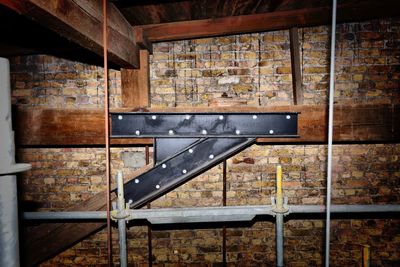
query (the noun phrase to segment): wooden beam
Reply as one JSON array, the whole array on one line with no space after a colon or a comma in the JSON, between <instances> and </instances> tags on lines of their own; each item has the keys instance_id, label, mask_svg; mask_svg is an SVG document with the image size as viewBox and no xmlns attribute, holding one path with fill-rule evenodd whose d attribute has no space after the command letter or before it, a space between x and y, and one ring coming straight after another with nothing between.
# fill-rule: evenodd
<instances>
[{"instance_id":1,"label":"wooden beam","mask_svg":"<svg viewBox=\"0 0 400 267\"><path fill-rule=\"evenodd\" d=\"M148 40L146 33L144 32L142 27L134 27L133 30L136 43L140 48L145 49L151 54L153 53L152 47L152 43Z\"/></svg>"},{"instance_id":2,"label":"wooden beam","mask_svg":"<svg viewBox=\"0 0 400 267\"><path fill-rule=\"evenodd\" d=\"M146 25L142 26L150 42L157 42L217 36L266 31L288 29L294 27L306 27L310 26L323 25L331 23L331 6L323 7L273 12L249 15L236 16L212 19L198 20ZM344 2L338 6L337 15L337 22L347 22L364 20L376 18L396 16L400 16L400 1L386 0L377 1L371 0L365 0L363 1L356 1Z\"/></svg>"},{"instance_id":3,"label":"wooden beam","mask_svg":"<svg viewBox=\"0 0 400 267\"><path fill-rule=\"evenodd\" d=\"M292 77L293 95L293 99L294 105L302 105L303 103L302 77L301 72L300 50L299 43L298 28L290 28L289 32L290 38L290 43L291 63Z\"/></svg>"},{"instance_id":4,"label":"wooden beam","mask_svg":"<svg viewBox=\"0 0 400 267\"><path fill-rule=\"evenodd\" d=\"M121 69L121 79L122 101L123 107L128 108L134 109L147 108L150 104L150 95L149 72L149 52L146 50L140 50L140 69Z\"/></svg>"},{"instance_id":5,"label":"wooden beam","mask_svg":"<svg viewBox=\"0 0 400 267\"><path fill-rule=\"evenodd\" d=\"M16 134L17 145L47 146L78 145L76 146L87 145L104 145L104 128L103 130L104 119L102 110L98 109L94 110L88 109L79 110L35 109L31 110L19 109L13 115L14 123ZM121 144L152 144L152 139L112 139L110 143L116 145ZM29 123L28 127L22 123Z\"/></svg>"},{"instance_id":6,"label":"wooden beam","mask_svg":"<svg viewBox=\"0 0 400 267\"><path fill-rule=\"evenodd\" d=\"M102 31L102 16L101 1L79 0L13 0L14 5L10 5L10 0L0 0L0 4L11 7L19 13L27 17L52 30L58 34L101 56L103 55ZM108 4L109 15L108 20L109 50L109 60L118 66L123 67L139 67L138 56L139 58L138 48L135 42L133 32L130 25L113 4Z\"/></svg>"},{"instance_id":7,"label":"wooden beam","mask_svg":"<svg viewBox=\"0 0 400 267\"><path fill-rule=\"evenodd\" d=\"M13 113L16 136L16 143L21 146L65 146L76 145L83 146L104 144L103 119L103 112L99 110L67 110L45 109L20 109ZM334 142L396 142L400 140L400 105L336 105L334 121ZM286 111L301 112L298 125L300 138L293 139L259 138L258 142L267 143L281 142L286 143L327 143L327 107L323 105L298 105L296 106L256 107L231 107L199 108L169 108L149 109L154 112L273 112ZM112 139L112 144L126 145L131 144L152 144L152 139ZM131 109L119 109L111 111L131 111Z\"/></svg>"},{"instance_id":8,"label":"wooden beam","mask_svg":"<svg viewBox=\"0 0 400 267\"><path fill-rule=\"evenodd\" d=\"M25 266L34 266L70 247L90 235L102 229L106 225L105 222L87 222L83 223L45 223L33 227L25 228L22 236L23 242L23 262ZM87 200L66 209L66 211L93 211L106 210L106 192L102 191ZM154 165L149 164L135 171L125 178L125 182L129 181L148 170ZM117 197L112 193L112 201Z\"/></svg>"}]
</instances>

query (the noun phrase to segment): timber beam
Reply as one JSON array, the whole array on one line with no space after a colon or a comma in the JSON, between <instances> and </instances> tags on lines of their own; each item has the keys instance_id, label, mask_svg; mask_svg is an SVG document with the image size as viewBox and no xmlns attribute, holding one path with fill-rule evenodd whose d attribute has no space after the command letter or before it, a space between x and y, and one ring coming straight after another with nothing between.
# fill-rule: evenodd
<instances>
[{"instance_id":1,"label":"timber beam","mask_svg":"<svg viewBox=\"0 0 400 267\"><path fill-rule=\"evenodd\" d=\"M288 29L294 27L305 27L321 25L328 25L331 21L331 6L323 7L271 12L258 14L235 16L221 18L186 21L146 25L142 26L146 36L150 42L158 42L218 36L247 33ZM359 21L378 18L400 16L400 1L386 0L377 1L369 0L363 1L353 1L346 3L339 4L337 10L337 23Z\"/></svg>"},{"instance_id":2,"label":"timber beam","mask_svg":"<svg viewBox=\"0 0 400 267\"><path fill-rule=\"evenodd\" d=\"M46 0L0 0L0 5L4 5L46 27L67 39L101 56L103 55L102 29L103 18L101 1L81 0L54 0L50 1ZM120 67L135 68L139 68L139 48L135 41L133 31L131 26L125 18L112 3L108 3L108 35L109 61Z\"/></svg>"},{"instance_id":3,"label":"timber beam","mask_svg":"<svg viewBox=\"0 0 400 267\"><path fill-rule=\"evenodd\" d=\"M103 111L99 109L93 110L29 109L17 108L14 114L14 121L17 146L87 146L104 145ZM400 105L336 105L334 113L334 142L400 142ZM328 120L327 105L296 105L292 106L250 107L214 107L211 111L224 113L231 112L301 112L298 116L298 132L299 138L258 138L256 142L263 143L327 143L327 128ZM152 138L111 138L111 145L148 145L154 143ZM153 108L148 111L152 112L209 112L211 108L188 108ZM115 109L110 112L127 112L132 110L124 109Z\"/></svg>"}]
</instances>

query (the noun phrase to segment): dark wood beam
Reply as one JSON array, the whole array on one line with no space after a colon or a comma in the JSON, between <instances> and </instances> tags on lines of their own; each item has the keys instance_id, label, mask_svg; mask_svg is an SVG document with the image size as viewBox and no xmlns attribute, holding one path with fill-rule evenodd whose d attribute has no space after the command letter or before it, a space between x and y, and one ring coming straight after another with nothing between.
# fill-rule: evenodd
<instances>
[{"instance_id":1,"label":"dark wood beam","mask_svg":"<svg viewBox=\"0 0 400 267\"><path fill-rule=\"evenodd\" d=\"M227 35L255 32L278 30L287 29L294 27L302 27L331 24L331 6L323 7L271 12L259 14L236 16L222 18L198 20L146 25L142 26L150 42L156 42L177 40ZM337 23L356 21L385 17L400 16L400 1L390 0L382 0L380 1L368 0L356 1L345 2L338 6L337 15Z\"/></svg>"},{"instance_id":2,"label":"dark wood beam","mask_svg":"<svg viewBox=\"0 0 400 267\"><path fill-rule=\"evenodd\" d=\"M121 79L122 101L123 107L132 109L147 108L150 104L150 95L149 72L149 52L146 50L140 50L140 69L121 69Z\"/></svg>"},{"instance_id":3,"label":"dark wood beam","mask_svg":"<svg viewBox=\"0 0 400 267\"><path fill-rule=\"evenodd\" d=\"M21 146L71 146L104 145L103 116L102 110L66 110L44 109L20 109L13 113L16 136L16 143ZM334 142L396 142L400 140L400 110L399 105L336 105L334 121ZM302 112L299 116L299 132L300 138L293 139L259 138L258 141L262 143L273 143L277 142L288 143L327 143L327 108L324 104L317 106L313 105L293 106L261 107L213 107L211 111L220 112L276 112L285 111ZM210 108L188 108L171 108L149 109L155 112L210 112ZM152 139L112 139L112 144L121 144L125 145L132 144L152 144ZM119 109L113 111L130 111L133 109Z\"/></svg>"},{"instance_id":4,"label":"dark wood beam","mask_svg":"<svg viewBox=\"0 0 400 267\"><path fill-rule=\"evenodd\" d=\"M0 0L0 5L4 5L50 29L60 35L101 56L103 55L102 31L102 16L101 1L79 0L54 0L50 1L46 0ZM139 66L139 51L134 39L134 35L130 25L113 4L109 3L108 8L109 13L108 18L109 54L109 60L117 66L130 68Z\"/></svg>"},{"instance_id":5,"label":"dark wood beam","mask_svg":"<svg viewBox=\"0 0 400 267\"><path fill-rule=\"evenodd\" d=\"M299 43L298 28L292 28L289 30L290 40L291 66L292 76L293 95L293 99L294 105L302 105L303 103L302 77L301 72L300 50Z\"/></svg>"},{"instance_id":6,"label":"dark wood beam","mask_svg":"<svg viewBox=\"0 0 400 267\"><path fill-rule=\"evenodd\" d=\"M69 223L44 223L37 226L24 228L22 236L22 251L24 256L22 260L25 266L34 266L52 257L68 248L92 234L100 230L106 226L105 222L101 221L99 222ZM103 191L78 204L73 205L64 211L93 211L106 210L106 191ZM148 164L132 173L124 179L126 183L152 167L152 164ZM112 201L116 197L113 192L112 197Z\"/></svg>"},{"instance_id":7,"label":"dark wood beam","mask_svg":"<svg viewBox=\"0 0 400 267\"><path fill-rule=\"evenodd\" d=\"M153 52L152 48L152 44L148 39L146 33L144 32L142 27L133 27L134 37L137 45L142 49L144 49L148 50L151 55Z\"/></svg>"}]
</instances>

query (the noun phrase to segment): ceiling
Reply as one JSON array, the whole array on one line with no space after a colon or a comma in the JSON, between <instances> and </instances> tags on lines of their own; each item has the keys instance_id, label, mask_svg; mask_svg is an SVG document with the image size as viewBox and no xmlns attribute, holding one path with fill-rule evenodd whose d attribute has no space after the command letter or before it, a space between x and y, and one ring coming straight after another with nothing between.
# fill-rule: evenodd
<instances>
[{"instance_id":1,"label":"ceiling","mask_svg":"<svg viewBox=\"0 0 400 267\"><path fill-rule=\"evenodd\" d=\"M317 8L330 8L332 0L108 0L117 7L118 16L120 12L125 18L121 19L129 26L129 22L132 26L158 24L173 22L210 19L265 13L270 14L274 13L282 16L280 11L294 11L301 13L308 9ZM15 1L0 0L0 29L2 33L0 37L0 56L9 57L21 55L44 54L51 54L93 64L101 64L103 58L71 41L67 31L64 37L61 30L57 33L49 29L48 24L35 22L40 19L29 19L30 9L25 16L5 6ZM350 15L354 20L363 19L363 13L356 8L364 3L364 11L368 13L370 17L387 16L387 11L396 10L396 15L400 14L396 7L400 6L400 0L338 0L338 7L352 6L350 10ZM101 9L101 0L60 0L55 2L62 8L66 8L61 3L73 3ZM379 12L369 8L371 3L378 7ZM25 1L30 2L41 2L38 0ZM14 0L19 3L26 0ZM89 17L92 10L87 10ZM285 21L284 17L279 17L280 20ZM99 17L97 19L101 21L101 11ZM209 26L215 22L211 20ZM88 22L88 27L93 26Z\"/></svg>"},{"instance_id":2,"label":"ceiling","mask_svg":"<svg viewBox=\"0 0 400 267\"><path fill-rule=\"evenodd\" d=\"M193 20L216 18L254 14L279 11L283 11L308 8L329 6L332 0L163 0L159 1L145 0L113 0L113 2L132 25L141 25ZM351 0L351 2L357 2L357 0Z\"/></svg>"}]
</instances>

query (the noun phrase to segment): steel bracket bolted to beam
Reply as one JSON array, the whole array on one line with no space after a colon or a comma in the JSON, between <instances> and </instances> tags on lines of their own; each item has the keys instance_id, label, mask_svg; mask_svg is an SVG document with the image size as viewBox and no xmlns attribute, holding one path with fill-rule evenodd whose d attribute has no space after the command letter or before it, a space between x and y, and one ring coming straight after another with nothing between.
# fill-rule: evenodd
<instances>
[{"instance_id":1,"label":"steel bracket bolted to beam","mask_svg":"<svg viewBox=\"0 0 400 267\"><path fill-rule=\"evenodd\" d=\"M137 112L139 113L111 113L111 120L112 127L111 137L117 138L124 137L128 138L151 137L156 138L155 145L155 166L125 185L125 199L129 201L131 208L138 208L170 191L235 154L241 151L255 142L257 137L288 137L297 138L298 113L293 112L285 113L160 113Z\"/></svg>"}]
</instances>

